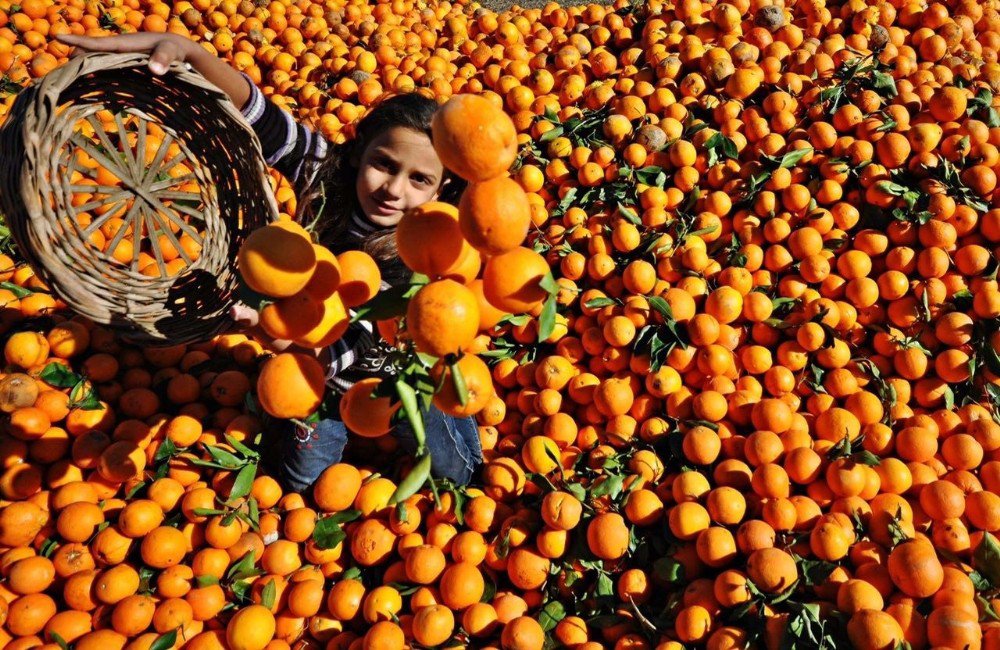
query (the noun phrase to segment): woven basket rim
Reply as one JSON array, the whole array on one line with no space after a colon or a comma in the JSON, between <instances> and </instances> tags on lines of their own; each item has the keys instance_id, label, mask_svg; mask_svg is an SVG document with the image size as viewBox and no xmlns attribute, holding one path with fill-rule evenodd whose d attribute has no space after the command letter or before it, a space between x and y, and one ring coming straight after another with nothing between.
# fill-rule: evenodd
<instances>
[{"instance_id":1,"label":"woven basket rim","mask_svg":"<svg viewBox=\"0 0 1000 650\"><path fill-rule=\"evenodd\" d=\"M0 148L15 153L0 160L0 181L18 191L0 193L0 205L20 251L47 285L74 310L139 342L172 344L206 339L232 326L228 314L238 286L235 259L239 244L255 228L278 219L278 208L258 137L229 97L187 64L175 62L167 74L155 77L148 70L148 54L89 52L74 57L20 92L0 132ZM147 153L128 155L132 143L114 150L125 159L115 169L124 185L132 195L127 224L136 232L162 233L176 250L179 236L167 235L174 228L194 238L199 229L185 224L201 212L201 255L175 276L155 278L137 273L137 268L114 267L108 256L83 243L84 228L78 227L70 177L77 158L68 140L78 117L114 107L135 118L139 131L146 132L144 120L157 123L178 145L200 191L195 208L182 215L178 202L186 193L159 187L173 178L153 183ZM112 139L102 134L98 137L106 153ZM113 204L104 214L119 214ZM116 118L117 130L125 124ZM157 253L158 268L164 268Z\"/></svg>"}]
</instances>

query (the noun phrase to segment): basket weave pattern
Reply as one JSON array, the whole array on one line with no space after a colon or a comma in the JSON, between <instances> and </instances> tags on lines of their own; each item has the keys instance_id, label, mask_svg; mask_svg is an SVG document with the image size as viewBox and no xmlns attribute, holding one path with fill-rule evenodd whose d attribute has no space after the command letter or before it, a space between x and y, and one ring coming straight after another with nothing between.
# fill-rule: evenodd
<instances>
[{"instance_id":1,"label":"basket weave pattern","mask_svg":"<svg viewBox=\"0 0 1000 650\"><path fill-rule=\"evenodd\" d=\"M77 56L20 93L0 133L0 207L22 254L57 296L77 312L117 330L138 343L171 344L204 340L232 325L227 313L234 301L238 278L233 264L240 244L251 231L276 219L278 211L257 137L227 96L200 75L175 62L169 74L157 77L147 70L147 55L94 53ZM101 183L80 160L93 160L119 182ZM110 231L103 250L92 243L111 219L121 219L125 224ZM124 259L111 256L128 233L134 236ZM167 266L165 248L183 262L183 269L173 274ZM180 245L182 235L201 249L195 256ZM97 117L102 110L114 114L114 130ZM140 249L155 262L140 270ZM151 129L164 135L152 138Z\"/></svg>"}]
</instances>

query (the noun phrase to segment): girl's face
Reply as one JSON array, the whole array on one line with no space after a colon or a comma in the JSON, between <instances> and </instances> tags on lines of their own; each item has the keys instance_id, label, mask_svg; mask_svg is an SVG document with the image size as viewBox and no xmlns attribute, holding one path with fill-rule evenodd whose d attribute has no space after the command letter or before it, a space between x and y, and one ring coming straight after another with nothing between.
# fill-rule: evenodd
<instances>
[{"instance_id":1,"label":"girl's face","mask_svg":"<svg viewBox=\"0 0 1000 650\"><path fill-rule=\"evenodd\" d=\"M362 211L372 222L381 226L396 226L406 211L437 198L442 188L445 170L426 134L404 127L393 127L377 136L367 144L358 162L359 170L356 185L356 192Z\"/></svg>"}]
</instances>

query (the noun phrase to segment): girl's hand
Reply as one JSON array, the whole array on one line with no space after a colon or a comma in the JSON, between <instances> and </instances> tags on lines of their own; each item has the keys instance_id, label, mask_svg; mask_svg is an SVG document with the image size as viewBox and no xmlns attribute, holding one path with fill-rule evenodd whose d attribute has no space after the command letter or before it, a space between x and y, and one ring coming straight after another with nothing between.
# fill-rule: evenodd
<instances>
[{"instance_id":1,"label":"girl's hand","mask_svg":"<svg viewBox=\"0 0 1000 650\"><path fill-rule=\"evenodd\" d=\"M197 47L197 43L178 34L168 34L152 32L140 32L103 37L90 37L67 34L60 34L55 37L58 41L84 51L122 53L150 53L149 70L158 76L164 74L173 62L186 62Z\"/></svg>"},{"instance_id":2,"label":"girl's hand","mask_svg":"<svg viewBox=\"0 0 1000 650\"><path fill-rule=\"evenodd\" d=\"M257 326L259 319L259 312L242 302L237 302L230 308L230 316L238 325L240 329L251 329Z\"/></svg>"}]
</instances>

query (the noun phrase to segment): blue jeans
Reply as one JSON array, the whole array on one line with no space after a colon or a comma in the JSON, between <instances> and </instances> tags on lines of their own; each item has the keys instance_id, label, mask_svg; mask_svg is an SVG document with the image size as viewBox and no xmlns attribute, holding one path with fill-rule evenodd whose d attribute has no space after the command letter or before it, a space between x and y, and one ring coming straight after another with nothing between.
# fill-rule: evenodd
<instances>
[{"instance_id":1,"label":"blue jeans","mask_svg":"<svg viewBox=\"0 0 1000 650\"><path fill-rule=\"evenodd\" d=\"M449 416L432 406L423 416L427 445L432 457L432 475L441 478L449 478L458 485L467 485L483 459L477 424L474 418L457 418ZM308 488L328 466L340 462L350 433L342 421L329 419L318 422L308 440L303 441L290 431L281 436L278 470L280 478L288 489L299 492ZM416 452L416 441L408 422L403 421L396 425L391 434L408 454Z\"/></svg>"}]
</instances>

